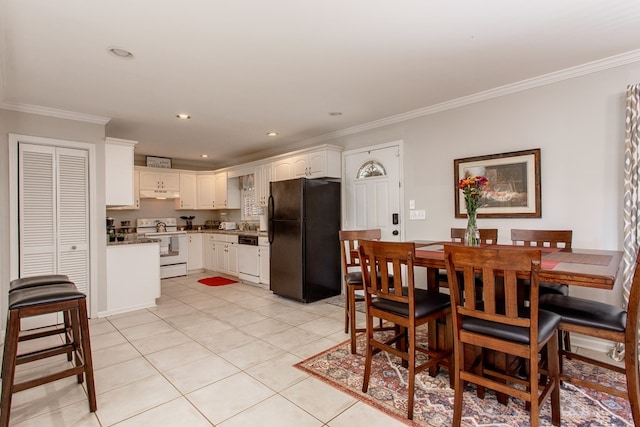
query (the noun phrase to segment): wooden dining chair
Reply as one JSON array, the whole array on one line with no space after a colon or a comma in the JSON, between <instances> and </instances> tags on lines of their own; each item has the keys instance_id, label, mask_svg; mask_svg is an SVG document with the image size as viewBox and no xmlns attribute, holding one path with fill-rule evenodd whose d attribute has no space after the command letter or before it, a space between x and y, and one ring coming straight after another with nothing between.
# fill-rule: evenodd
<instances>
[{"instance_id":1,"label":"wooden dining chair","mask_svg":"<svg viewBox=\"0 0 640 427\"><path fill-rule=\"evenodd\" d=\"M567 249L571 249L572 241L572 230L543 230L521 229L511 229L511 236L512 244L517 245L521 245L535 247L546 247ZM554 283L540 282L540 290L541 294L553 293L552 294L568 295L569 291L568 285Z\"/></svg>"},{"instance_id":2,"label":"wooden dining chair","mask_svg":"<svg viewBox=\"0 0 640 427\"><path fill-rule=\"evenodd\" d=\"M479 229L480 244L489 245L493 245L497 244L498 238L498 229L492 228L494 229ZM451 241L460 243L464 242L465 228L451 228L450 233ZM440 285L444 287L448 286L446 269L440 269L438 273L439 273L439 278L438 278Z\"/></svg>"},{"instance_id":3,"label":"wooden dining chair","mask_svg":"<svg viewBox=\"0 0 640 427\"><path fill-rule=\"evenodd\" d=\"M559 369L557 327L560 322L560 315L538 309L538 279L541 255L540 250L500 249L444 245L445 259L449 272L455 359L453 372L455 387L453 421L454 427L461 424L464 387L466 382L474 383L479 387L485 387L526 401L530 409L530 425L535 426L539 424L540 405L550 395L553 425L560 425ZM520 371L514 376L503 370L493 368L486 362L490 351L504 353L526 360L528 364L527 377L523 378ZM520 283L516 275L525 275L529 277L527 304L518 297ZM539 375L538 353L546 348L547 371L543 377ZM481 348L478 360L465 363L465 350L468 345L470 349ZM474 285L478 271L482 272L483 287L479 296Z\"/></svg>"},{"instance_id":4,"label":"wooden dining chair","mask_svg":"<svg viewBox=\"0 0 640 427\"><path fill-rule=\"evenodd\" d=\"M534 247L545 247L567 249L571 249L572 243L572 230L546 230L524 229L511 229L511 236L512 244ZM541 295L550 294L556 294L566 296L569 294L569 287L565 284L546 282L539 282L539 291ZM570 334L567 332L560 332L560 344L565 348L571 350L571 345Z\"/></svg>"},{"instance_id":5,"label":"wooden dining chair","mask_svg":"<svg viewBox=\"0 0 640 427\"><path fill-rule=\"evenodd\" d=\"M414 272L415 244L405 242L383 242L366 240L360 242L359 248L366 302L366 333L367 339L365 368L362 391L366 393L368 389L373 355L381 351L385 351L402 359L408 370L408 419L413 419L415 382L416 374L433 367L434 376L440 364L448 360L449 370L452 360L450 348L437 349L418 346L416 338L416 328L441 318L450 318L450 300L448 295L414 287ZM374 334L373 322L375 318L383 319L397 326L391 336ZM424 360L417 357L417 352L427 356ZM406 277L402 275L402 267L406 265ZM393 281L388 280L393 276Z\"/></svg>"},{"instance_id":6,"label":"wooden dining chair","mask_svg":"<svg viewBox=\"0 0 640 427\"><path fill-rule=\"evenodd\" d=\"M351 353L356 354L356 337L357 333L365 331L365 328L358 328L356 320L356 302L364 300L363 282L361 268L359 260L358 242L362 240L379 240L381 237L381 229L365 229L363 230L339 230L339 238L341 251L344 292L344 319L344 329L345 333L350 333ZM378 329L382 328L381 320Z\"/></svg>"},{"instance_id":7,"label":"wooden dining chair","mask_svg":"<svg viewBox=\"0 0 640 427\"><path fill-rule=\"evenodd\" d=\"M608 340L625 344L625 368L606 362L572 352L570 348L560 349L560 380L628 399L630 403L634 425L640 425L640 389L638 353L640 318L640 257L637 255L635 271L626 310L616 306L592 300L568 296L549 294L540 296L540 308L554 312L562 317L558 328L566 333L573 332L596 338ZM626 388L621 390L610 386L605 382L571 377L563 369L562 357L580 361L626 375Z\"/></svg>"},{"instance_id":8,"label":"wooden dining chair","mask_svg":"<svg viewBox=\"0 0 640 427\"><path fill-rule=\"evenodd\" d=\"M498 234L498 229L479 229L480 243L483 244L497 244ZM465 228L451 228L450 233L451 241L456 242L464 242Z\"/></svg>"}]
</instances>

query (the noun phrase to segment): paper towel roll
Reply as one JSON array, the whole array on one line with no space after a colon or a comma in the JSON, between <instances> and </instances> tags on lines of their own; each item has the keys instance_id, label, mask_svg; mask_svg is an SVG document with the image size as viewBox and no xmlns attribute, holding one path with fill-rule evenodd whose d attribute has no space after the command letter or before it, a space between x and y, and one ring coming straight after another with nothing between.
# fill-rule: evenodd
<instances>
[{"instance_id":1,"label":"paper towel roll","mask_svg":"<svg viewBox=\"0 0 640 427\"><path fill-rule=\"evenodd\" d=\"M259 216L259 227L260 231L267 231L268 228L267 223L267 216L263 214Z\"/></svg>"}]
</instances>

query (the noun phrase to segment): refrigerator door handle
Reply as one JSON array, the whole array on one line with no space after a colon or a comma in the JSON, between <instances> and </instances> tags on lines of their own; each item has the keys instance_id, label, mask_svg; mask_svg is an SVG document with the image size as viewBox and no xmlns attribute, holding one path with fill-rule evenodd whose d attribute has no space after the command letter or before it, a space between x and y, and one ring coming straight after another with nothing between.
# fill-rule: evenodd
<instances>
[{"instance_id":1,"label":"refrigerator door handle","mask_svg":"<svg viewBox=\"0 0 640 427\"><path fill-rule=\"evenodd\" d=\"M273 226L274 202L273 196L271 194L268 199L268 207L267 205L268 211L268 240L270 244L273 242L273 233L274 235Z\"/></svg>"}]
</instances>

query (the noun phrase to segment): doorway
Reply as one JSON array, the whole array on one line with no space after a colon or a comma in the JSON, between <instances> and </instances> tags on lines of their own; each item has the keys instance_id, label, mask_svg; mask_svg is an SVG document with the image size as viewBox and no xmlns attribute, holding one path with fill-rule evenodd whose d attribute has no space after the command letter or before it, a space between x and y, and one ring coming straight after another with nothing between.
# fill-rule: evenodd
<instances>
[{"instance_id":1,"label":"doorway","mask_svg":"<svg viewBox=\"0 0 640 427\"><path fill-rule=\"evenodd\" d=\"M370 229L381 228L382 240L389 241L403 241L404 231L402 210L402 189L400 176L402 157L402 141L396 141L391 143L352 150L343 153L344 166L343 187L343 229Z\"/></svg>"}]
</instances>

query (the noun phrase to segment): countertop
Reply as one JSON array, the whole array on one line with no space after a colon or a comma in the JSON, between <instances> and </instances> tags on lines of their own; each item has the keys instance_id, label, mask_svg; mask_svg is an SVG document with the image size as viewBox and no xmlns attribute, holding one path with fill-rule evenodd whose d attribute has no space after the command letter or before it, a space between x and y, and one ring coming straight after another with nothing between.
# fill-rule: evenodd
<instances>
[{"instance_id":1,"label":"countertop","mask_svg":"<svg viewBox=\"0 0 640 427\"><path fill-rule=\"evenodd\" d=\"M143 244L156 243L160 242L160 239L149 238L143 237L139 237L132 235L133 237L123 241L119 241L107 242L107 246L130 245L135 244Z\"/></svg>"},{"instance_id":2,"label":"countertop","mask_svg":"<svg viewBox=\"0 0 640 427\"><path fill-rule=\"evenodd\" d=\"M200 230L185 230L188 234L192 233L215 234L245 235L262 236L267 236L267 231L249 230L230 230L208 229L204 229Z\"/></svg>"}]
</instances>

